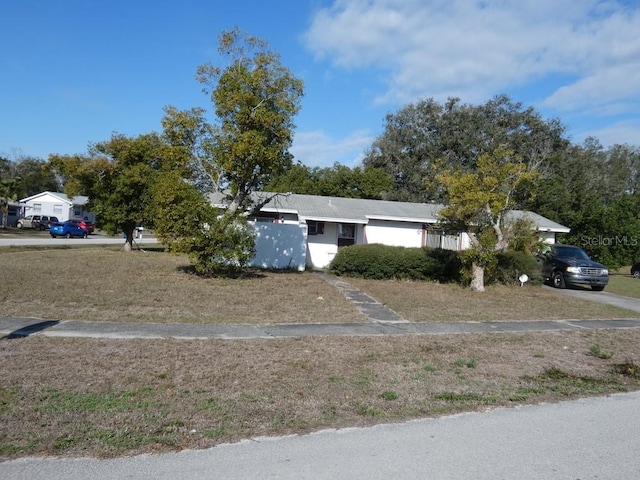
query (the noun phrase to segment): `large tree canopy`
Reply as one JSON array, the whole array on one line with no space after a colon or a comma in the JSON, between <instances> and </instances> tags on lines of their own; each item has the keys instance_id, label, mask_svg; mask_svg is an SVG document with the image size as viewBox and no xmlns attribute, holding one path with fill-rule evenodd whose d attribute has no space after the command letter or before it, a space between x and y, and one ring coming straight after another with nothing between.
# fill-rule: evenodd
<instances>
[{"instance_id":1,"label":"large tree canopy","mask_svg":"<svg viewBox=\"0 0 640 480\"><path fill-rule=\"evenodd\" d=\"M171 149L159 135L152 133L131 138L120 134L114 134L110 140L93 144L90 149L89 156L67 156L51 155L50 165L66 179L65 192L71 196L82 194L89 196L88 208L97 215L98 226L112 234L125 232L125 250L131 250L134 230L138 223L151 220L151 188L160 172L168 171L180 165L181 157L171 154Z\"/></svg>"},{"instance_id":2,"label":"large tree canopy","mask_svg":"<svg viewBox=\"0 0 640 480\"><path fill-rule=\"evenodd\" d=\"M493 258L496 252L506 251L516 222L507 218L507 213L514 208L516 196L527 197L532 190L538 174L527 170L527 165L511 151L500 147L491 154L484 153L477 159L475 171L464 170L460 168L443 170L435 179L441 184L447 200L446 206L440 211L439 220L445 229L468 233L472 246L466 257L472 265L472 290L484 291L484 268Z\"/></svg>"},{"instance_id":3,"label":"large tree canopy","mask_svg":"<svg viewBox=\"0 0 640 480\"><path fill-rule=\"evenodd\" d=\"M292 157L289 152L292 141L294 128L293 117L298 113L303 92L303 83L281 64L279 54L268 49L267 42L257 37L243 34L237 29L221 33L218 51L228 64L224 67L208 63L200 66L197 71L197 79L204 87L204 91L210 94L218 121L213 129L211 145L215 169L220 175L220 181L217 187L228 187L232 194L232 199L228 210L230 214L247 207L250 193L264 186L273 176L283 172L292 165Z\"/></svg>"},{"instance_id":4,"label":"large tree canopy","mask_svg":"<svg viewBox=\"0 0 640 480\"><path fill-rule=\"evenodd\" d=\"M481 105L462 104L458 98L452 98L442 105L432 99L424 100L406 106L396 113L387 115L384 131L374 142L364 159L365 166L383 168L393 179L394 187L389 194L390 199L410 201L443 201L443 193L438 182L434 182L433 164L438 162L442 167L473 171L479 158L484 154L491 154L498 148L507 148L517 153L529 170L541 170L548 159L556 152L563 151L568 145L562 124L558 120L545 121L532 107L526 108L503 94Z\"/></svg>"},{"instance_id":5,"label":"large tree canopy","mask_svg":"<svg viewBox=\"0 0 640 480\"><path fill-rule=\"evenodd\" d=\"M389 176L381 168L363 167L357 167L351 168L337 163L330 167L318 167L312 168L299 164L294 165L283 174L274 178L266 187L267 192L288 192L302 194L331 196L351 198L384 199L387 193L392 187L392 182Z\"/></svg>"},{"instance_id":6,"label":"large tree canopy","mask_svg":"<svg viewBox=\"0 0 640 480\"><path fill-rule=\"evenodd\" d=\"M21 199L47 190L52 191L58 191L58 182L54 173L48 168L48 164L43 160L38 158L22 155L18 155L12 160L0 157L0 180L8 181L12 181L12 190L16 198Z\"/></svg>"},{"instance_id":7,"label":"large tree canopy","mask_svg":"<svg viewBox=\"0 0 640 480\"><path fill-rule=\"evenodd\" d=\"M225 65L207 63L197 68L197 78L213 102L216 122L208 123L204 109L199 108L183 111L167 106L163 120L164 135L169 143L189 159L188 167L179 173L165 174L154 190L156 203L159 207L157 224L159 236L175 250L189 253L200 273L215 273L223 269L241 268L252 256L254 238L243 214L261 205L251 205L251 193L261 189L276 175L283 174L293 163L289 152L294 130L293 118L300 108L304 84L281 64L279 54L269 50L265 40L242 33L237 29L221 33L218 51ZM204 204L198 203L197 208L193 208L193 194L189 189L205 194L226 192L229 196L229 207L223 212L216 212ZM171 211L183 211L188 220L170 224ZM162 199L173 190L177 192L176 202L168 203Z\"/></svg>"},{"instance_id":8,"label":"large tree canopy","mask_svg":"<svg viewBox=\"0 0 640 480\"><path fill-rule=\"evenodd\" d=\"M571 228L571 233L564 235L561 241L581 246L596 259L610 267L614 268L640 260L640 158L640 148L624 145L615 145L605 149L595 138L587 138L582 145L573 145L561 156L552 157L547 164L545 179L540 183L536 197L530 204L528 208Z\"/></svg>"}]
</instances>

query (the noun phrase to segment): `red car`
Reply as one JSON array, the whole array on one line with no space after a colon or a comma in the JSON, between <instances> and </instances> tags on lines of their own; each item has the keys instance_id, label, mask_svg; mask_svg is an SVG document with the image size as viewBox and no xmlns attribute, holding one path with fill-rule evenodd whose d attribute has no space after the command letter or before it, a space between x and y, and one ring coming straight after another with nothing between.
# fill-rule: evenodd
<instances>
[{"instance_id":1,"label":"red car","mask_svg":"<svg viewBox=\"0 0 640 480\"><path fill-rule=\"evenodd\" d=\"M71 219L68 221L75 224L79 227L87 231L88 235L94 232L94 225L90 222L85 220L77 219Z\"/></svg>"}]
</instances>

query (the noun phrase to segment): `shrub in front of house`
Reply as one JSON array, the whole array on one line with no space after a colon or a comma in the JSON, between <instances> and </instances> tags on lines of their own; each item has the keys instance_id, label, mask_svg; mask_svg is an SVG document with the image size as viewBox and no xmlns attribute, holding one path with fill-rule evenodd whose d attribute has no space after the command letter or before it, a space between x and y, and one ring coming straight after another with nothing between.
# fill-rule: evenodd
<instances>
[{"instance_id":1,"label":"shrub in front of house","mask_svg":"<svg viewBox=\"0 0 640 480\"><path fill-rule=\"evenodd\" d=\"M429 272L429 279L435 280L442 283L449 283L451 282L460 283L462 278L462 263L458 252L452 250L424 248L425 253L435 261L433 270Z\"/></svg>"},{"instance_id":2,"label":"shrub in front of house","mask_svg":"<svg viewBox=\"0 0 640 480\"><path fill-rule=\"evenodd\" d=\"M533 256L520 251L509 251L497 255L497 262L494 268L489 272L488 283L515 284L520 285L519 277L525 273L528 277L528 283L538 285L542 284L542 276L539 264Z\"/></svg>"},{"instance_id":3,"label":"shrub in front of house","mask_svg":"<svg viewBox=\"0 0 640 480\"><path fill-rule=\"evenodd\" d=\"M378 244L370 244L368 245L355 245L341 248L328 269L333 273L339 275L373 279L437 280L442 282L459 281L460 273L460 262L456 253L438 249L410 248L389 246Z\"/></svg>"}]
</instances>

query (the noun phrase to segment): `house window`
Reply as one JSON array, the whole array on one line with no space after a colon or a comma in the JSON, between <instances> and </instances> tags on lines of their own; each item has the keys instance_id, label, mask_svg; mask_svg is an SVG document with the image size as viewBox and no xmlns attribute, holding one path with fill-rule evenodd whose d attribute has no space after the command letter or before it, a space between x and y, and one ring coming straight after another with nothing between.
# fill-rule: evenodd
<instances>
[{"instance_id":1,"label":"house window","mask_svg":"<svg viewBox=\"0 0 640 480\"><path fill-rule=\"evenodd\" d=\"M353 245L355 242L355 224L338 224L338 247Z\"/></svg>"},{"instance_id":2,"label":"house window","mask_svg":"<svg viewBox=\"0 0 640 480\"><path fill-rule=\"evenodd\" d=\"M310 220L307 221L308 231L308 235L320 235L324 234L324 222L321 222Z\"/></svg>"},{"instance_id":3,"label":"house window","mask_svg":"<svg viewBox=\"0 0 640 480\"><path fill-rule=\"evenodd\" d=\"M57 214L62 214L63 208L64 207L60 204L54 204L54 213Z\"/></svg>"},{"instance_id":4,"label":"house window","mask_svg":"<svg viewBox=\"0 0 640 480\"><path fill-rule=\"evenodd\" d=\"M41 212L42 210L42 205L38 203L34 203L33 208L33 212Z\"/></svg>"},{"instance_id":5,"label":"house window","mask_svg":"<svg viewBox=\"0 0 640 480\"><path fill-rule=\"evenodd\" d=\"M75 207L74 208L74 217L82 217L82 212L83 212L81 208Z\"/></svg>"}]
</instances>

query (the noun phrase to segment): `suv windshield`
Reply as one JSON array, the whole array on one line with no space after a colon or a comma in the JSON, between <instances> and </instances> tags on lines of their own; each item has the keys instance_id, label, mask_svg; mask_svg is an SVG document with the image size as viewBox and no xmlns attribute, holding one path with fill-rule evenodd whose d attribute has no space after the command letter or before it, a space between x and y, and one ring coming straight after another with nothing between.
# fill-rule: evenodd
<instances>
[{"instance_id":1,"label":"suv windshield","mask_svg":"<svg viewBox=\"0 0 640 480\"><path fill-rule=\"evenodd\" d=\"M587 254L580 248L573 246L555 246L555 252L556 256L561 257L575 258L579 259L590 260Z\"/></svg>"}]
</instances>

